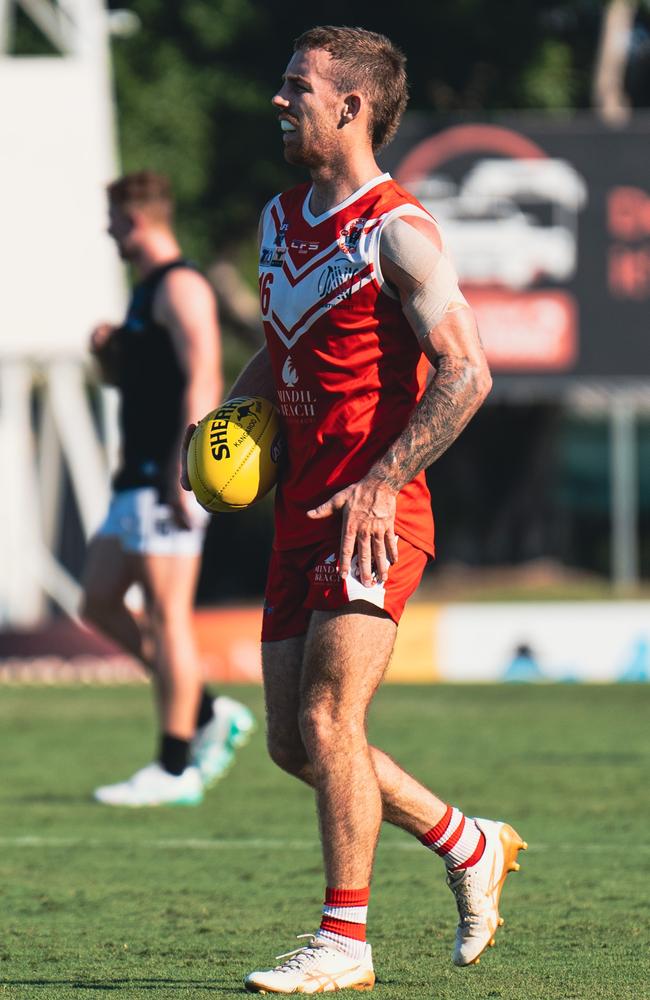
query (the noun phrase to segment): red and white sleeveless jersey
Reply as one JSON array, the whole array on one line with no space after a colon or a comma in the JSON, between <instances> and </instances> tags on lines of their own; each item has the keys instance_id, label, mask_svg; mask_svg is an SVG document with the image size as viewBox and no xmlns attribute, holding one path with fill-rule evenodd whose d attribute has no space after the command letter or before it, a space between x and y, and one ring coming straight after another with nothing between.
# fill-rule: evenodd
<instances>
[{"instance_id":1,"label":"red and white sleeveless jersey","mask_svg":"<svg viewBox=\"0 0 650 1000\"><path fill-rule=\"evenodd\" d=\"M432 220L416 200L385 174L368 182L341 204L315 217L309 207L311 186L305 184L278 195L263 213L259 271L262 315L287 444L288 463L276 497L276 549L307 546L340 529L340 517L313 521L305 513L343 488L360 480L398 437L425 388L428 362L402 312L399 300L383 280L379 257L380 233L386 221L400 215L419 215ZM395 533L433 555L433 517L423 472L399 492Z\"/></svg>"}]
</instances>

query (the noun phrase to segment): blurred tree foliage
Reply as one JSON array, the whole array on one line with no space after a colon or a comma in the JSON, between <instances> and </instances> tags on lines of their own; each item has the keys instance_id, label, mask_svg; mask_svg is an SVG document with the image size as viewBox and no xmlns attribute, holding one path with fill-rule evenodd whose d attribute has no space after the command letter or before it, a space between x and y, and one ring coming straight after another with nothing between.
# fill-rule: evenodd
<instances>
[{"instance_id":1,"label":"blurred tree foliage","mask_svg":"<svg viewBox=\"0 0 650 1000\"><path fill-rule=\"evenodd\" d=\"M141 29L129 38L116 38L113 44L122 162L126 171L147 165L170 174L179 200L179 223L183 244L204 265L217 250L245 245L267 197L301 177L283 163L279 133L269 102L292 51L293 38L315 23L356 24L388 34L407 53L411 92L410 108L474 113L488 109L531 107L553 109L588 106L591 70L597 42L603 0L578 0L562 3L544 0L436 0L435 4L406 6L397 10L394 3L332 0L317 15L304 2L264 0L130 0L129 7L141 20ZM126 6L124 0L110 0L109 7Z\"/></svg>"}]
</instances>

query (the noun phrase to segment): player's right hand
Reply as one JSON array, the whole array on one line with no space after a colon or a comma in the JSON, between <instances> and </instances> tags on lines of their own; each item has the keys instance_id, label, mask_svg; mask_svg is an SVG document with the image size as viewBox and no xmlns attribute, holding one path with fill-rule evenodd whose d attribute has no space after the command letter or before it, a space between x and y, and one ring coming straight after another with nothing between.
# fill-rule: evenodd
<instances>
[{"instance_id":1,"label":"player's right hand","mask_svg":"<svg viewBox=\"0 0 650 1000\"><path fill-rule=\"evenodd\" d=\"M390 566L398 561L397 540L394 528L397 494L388 484L369 473L365 478L337 492L326 502L307 512L307 516L313 519L327 518L340 511L342 515L342 527L339 569L341 580L350 575L353 556L357 554L360 580L365 587L372 586L376 579L383 584L387 579Z\"/></svg>"},{"instance_id":2,"label":"player's right hand","mask_svg":"<svg viewBox=\"0 0 650 1000\"><path fill-rule=\"evenodd\" d=\"M192 489L189 480L187 466L188 450L191 437L197 425L193 423L188 425L185 431L181 447L181 464L180 483L183 489L189 492Z\"/></svg>"},{"instance_id":3,"label":"player's right hand","mask_svg":"<svg viewBox=\"0 0 650 1000\"><path fill-rule=\"evenodd\" d=\"M108 323L103 323L97 325L92 331L90 339L90 351L95 354L101 351L108 341L116 328L115 325Z\"/></svg>"}]
</instances>

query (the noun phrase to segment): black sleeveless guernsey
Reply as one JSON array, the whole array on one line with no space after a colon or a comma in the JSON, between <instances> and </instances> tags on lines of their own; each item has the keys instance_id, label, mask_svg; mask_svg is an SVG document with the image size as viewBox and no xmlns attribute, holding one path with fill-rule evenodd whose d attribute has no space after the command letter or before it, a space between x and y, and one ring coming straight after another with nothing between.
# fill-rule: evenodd
<instances>
[{"instance_id":1,"label":"black sleeveless guernsey","mask_svg":"<svg viewBox=\"0 0 650 1000\"><path fill-rule=\"evenodd\" d=\"M117 362L118 386L121 398L120 411L120 426L122 442L122 461L112 483L115 491L144 487L156 487L161 502L167 502L178 474L178 451L182 419L181 406L187 378L180 364L170 332L154 320L153 313L154 298L160 283L170 270L183 267L198 270L191 262L181 258L158 267L134 287L124 324L116 330L111 339L111 353Z\"/></svg>"}]
</instances>

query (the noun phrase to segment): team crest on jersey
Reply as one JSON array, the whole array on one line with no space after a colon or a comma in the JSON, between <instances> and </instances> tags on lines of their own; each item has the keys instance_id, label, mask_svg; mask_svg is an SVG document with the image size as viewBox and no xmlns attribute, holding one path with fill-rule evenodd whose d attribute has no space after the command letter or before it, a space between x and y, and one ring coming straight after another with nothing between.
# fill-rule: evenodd
<instances>
[{"instance_id":1,"label":"team crest on jersey","mask_svg":"<svg viewBox=\"0 0 650 1000\"><path fill-rule=\"evenodd\" d=\"M343 252L349 255L356 251L364 228L368 220L367 218L356 218L348 223L341 229L338 239L338 245Z\"/></svg>"}]
</instances>

